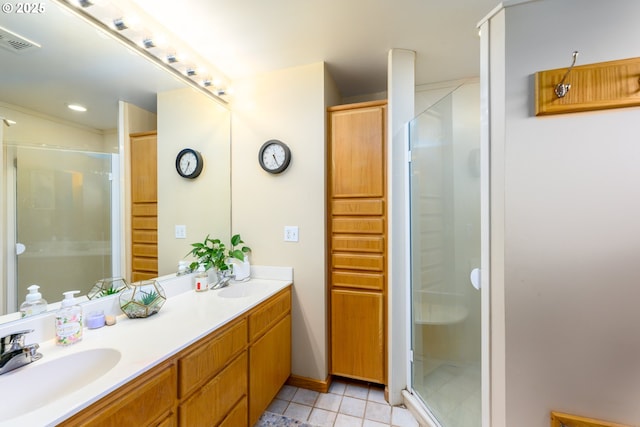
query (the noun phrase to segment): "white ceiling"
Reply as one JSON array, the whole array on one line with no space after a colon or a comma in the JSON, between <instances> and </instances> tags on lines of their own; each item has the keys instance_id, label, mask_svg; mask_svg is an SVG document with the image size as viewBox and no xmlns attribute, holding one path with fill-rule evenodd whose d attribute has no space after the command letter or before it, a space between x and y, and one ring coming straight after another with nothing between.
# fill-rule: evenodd
<instances>
[{"instance_id":1,"label":"white ceiling","mask_svg":"<svg viewBox=\"0 0 640 427\"><path fill-rule=\"evenodd\" d=\"M479 40L476 23L496 5L496 0L185 0L179 2L164 0L116 0L136 3L176 36L234 80L279 69L325 61L344 97L369 94L386 91L387 52L394 47L416 51L416 84L446 81L479 75ZM0 101L21 106L68 120L74 120L98 129L115 128L118 100L125 100L155 112L155 92L183 86L175 78L116 42L99 34L78 18L60 10L51 0L43 0L47 12L40 15L0 14L0 26L43 45L40 49L20 54L0 48ZM81 116L66 110L64 103L77 102L88 104L89 112Z\"/></svg>"},{"instance_id":2,"label":"white ceiling","mask_svg":"<svg viewBox=\"0 0 640 427\"><path fill-rule=\"evenodd\" d=\"M497 0L199 0L183 0L179 2L151 0L132 0L225 73L232 80L277 69L325 61L344 97L386 91L387 52L393 48L409 49L417 52L416 71L416 84L446 81L479 75L479 39L476 24L498 4Z\"/></svg>"}]
</instances>

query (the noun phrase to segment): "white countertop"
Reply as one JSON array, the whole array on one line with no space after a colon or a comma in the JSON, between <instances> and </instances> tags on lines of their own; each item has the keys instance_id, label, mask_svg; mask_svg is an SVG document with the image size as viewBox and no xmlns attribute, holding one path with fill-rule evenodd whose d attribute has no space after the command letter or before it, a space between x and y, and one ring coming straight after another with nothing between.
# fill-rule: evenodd
<instances>
[{"instance_id":1,"label":"white countertop","mask_svg":"<svg viewBox=\"0 0 640 427\"><path fill-rule=\"evenodd\" d=\"M239 298L224 298L218 295L222 290L199 292L188 290L172 296L171 281L160 281L168 294L167 301L158 313L146 319L129 319L122 315L118 316L116 325L92 330L84 328L83 341L68 347L56 346L53 338L40 343L39 352L43 354L43 358L24 367L0 376L0 403L6 393L18 393L26 399L30 399L30 389L39 386L30 381L20 385L19 390L11 389L5 385L12 377L19 378L21 371L73 354L93 349L110 348L121 352L121 358L115 366L102 376L73 392L57 397L51 396L48 402L33 401L33 409L17 418L4 419L0 409L0 426L40 426L55 425L85 408L119 387L182 350L272 296L292 283L292 269L290 274L271 274L278 279L255 278L252 269L252 279L246 284L257 289L253 294ZM54 376L41 379L45 382L63 381L74 373L57 372ZM190 288L191 276L173 278L183 290ZM22 330L19 324L13 323L13 330ZM26 343L37 342L27 336ZM85 317L88 311L85 307Z\"/></svg>"}]
</instances>

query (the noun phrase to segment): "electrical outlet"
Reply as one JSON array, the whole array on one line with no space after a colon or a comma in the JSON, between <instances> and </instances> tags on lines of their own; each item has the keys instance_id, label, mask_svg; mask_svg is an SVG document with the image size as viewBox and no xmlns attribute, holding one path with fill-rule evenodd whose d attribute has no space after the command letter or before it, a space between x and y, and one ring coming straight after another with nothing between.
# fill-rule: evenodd
<instances>
[{"instance_id":1,"label":"electrical outlet","mask_svg":"<svg viewBox=\"0 0 640 427\"><path fill-rule=\"evenodd\" d=\"M299 238L297 237L299 236L298 231L298 226L285 226L284 229L284 241L297 242L298 242Z\"/></svg>"},{"instance_id":2,"label":"electrical outlet","mask_svg":"<svg viewBox=\"0 0 640 427\"><path fill-rule=\"evenodd\" d=\"M175 238L178 239L186 239L186 225L175 225Z\"/></svg>"}]
</instances>

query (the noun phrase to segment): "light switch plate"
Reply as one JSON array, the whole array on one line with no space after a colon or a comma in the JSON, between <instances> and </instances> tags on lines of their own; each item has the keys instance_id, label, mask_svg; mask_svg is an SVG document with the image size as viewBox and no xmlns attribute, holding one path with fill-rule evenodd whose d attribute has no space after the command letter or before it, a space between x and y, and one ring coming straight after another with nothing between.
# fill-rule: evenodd
<instances>
[{"instance_id":1,"label":"light switch plate","mask_svg":"<svg viewBox=\"0 0 640 427\"><path fill-rule=\"evenodd\" d=\"M175 225L175 238L178 239L186 239L186 225Z\"/></svg>"},{"instance_id":2,"label":"light switch plate","mask_svg":"<svg viewBox=\"0 0 640 427\"><path fill-rule=\"evenodd\" d=\"M298 242L299 238L299 233L298 226L285 226L284 229L284 241L297 242Z\"/></svg>"}]
</instances>

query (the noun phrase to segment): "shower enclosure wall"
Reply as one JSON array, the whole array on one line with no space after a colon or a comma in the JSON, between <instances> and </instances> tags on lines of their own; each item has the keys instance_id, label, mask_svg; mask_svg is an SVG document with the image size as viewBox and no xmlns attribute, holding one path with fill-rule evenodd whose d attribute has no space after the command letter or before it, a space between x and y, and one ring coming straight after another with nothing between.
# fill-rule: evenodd
<instances>
[{"instance_id":1,"label":"shower enclosure wall","mask_svg":"<svg viewBox=\"0 0 640 427\"><path fill-rule=\"evenodd\" d=\"M117 167L119 162L117 154L89 152L67 149L12 145L4 143L6 189L4 193L7 206L8 253L6 288L6 312L15 312L27 293L27 287L37 283L43 296L49 303L61 300L63 291L79 289L84 295L98 279L112 276L119 270L118 261L113 259L114 247L119 225L117 220L118 181Z\"/></svg>"},{"instance_id":2,"label":"shower enclosure wall","mask_svg":"<svg viewBox=\"0 0 640 427\"><path fill-rule=\"evenodd\" d=\"M437 102L410 123L409 132L411 156L410 176L411 232L411 259L412 391L424 404L434 419L443 427L479 427L481 423L481 340L480 291L470 282L470 276L480 265L480 112L479 85L474 83L461 86Z\"/></svg>"}]
</instances>

